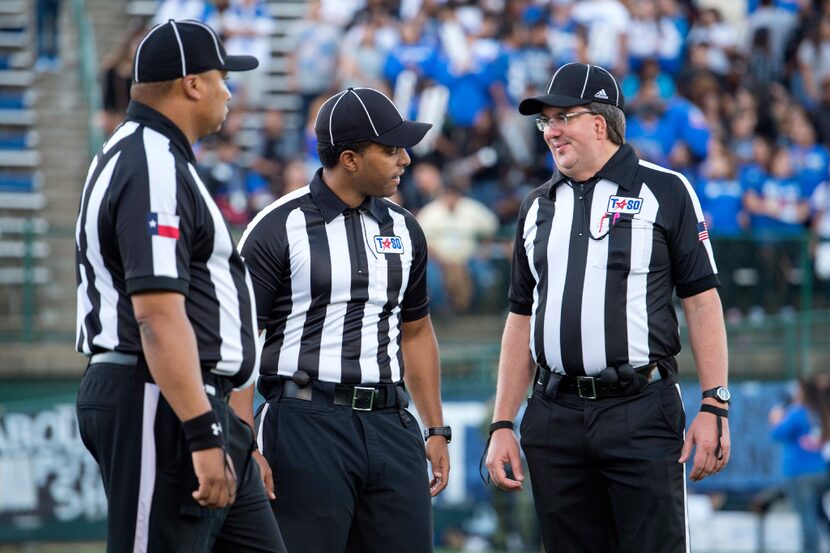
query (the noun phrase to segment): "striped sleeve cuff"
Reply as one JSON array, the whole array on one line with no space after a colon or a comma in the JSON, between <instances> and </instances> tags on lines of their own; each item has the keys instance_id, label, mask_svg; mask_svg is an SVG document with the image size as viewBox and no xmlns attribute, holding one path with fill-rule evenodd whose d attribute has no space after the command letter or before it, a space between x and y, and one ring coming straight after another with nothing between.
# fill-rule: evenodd
<instances>
[{"instance_id":1,"label":"striped sleeve cuff","mask_svg":"<svg viewBox=\"0 0 830 553\"><path fill-rule=\"evenodd\" d=\"M128 295L141 292L157 290L158 291L172 291L187 295L189 288L189 282L185 280L169 277L157 277L151 276L131 279L126 281L126 291Z\"/></svg>"}]
</instances>

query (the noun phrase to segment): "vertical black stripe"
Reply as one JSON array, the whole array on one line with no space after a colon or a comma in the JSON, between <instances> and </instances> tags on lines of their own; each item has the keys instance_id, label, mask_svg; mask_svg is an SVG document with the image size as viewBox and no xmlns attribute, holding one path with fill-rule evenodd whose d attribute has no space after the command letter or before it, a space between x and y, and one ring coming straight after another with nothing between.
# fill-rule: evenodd
<instances>
[{"instance_id":1,"label":"vertical black stripe","mask_svg":"<svg viewBox=\"0 0 830 553\"><path fill-rule=\"evenodd\" d=\"M585 214L590 212L591 199L593 186L585 190L573 189L574 199L574 208L569 248L568 262L562 302L562 324L560 330L560 343L564 372L574 375L585 375L582 351L581 321L582 317L582 301L588 249L589 229ZM565 317L569 319L571 323L565 323Z\"/></svg>"},{"instance_id":2,"label":"vertical black stripe","mask_svg":"<svg viewBox=\"0 0 830 553\"><path fill-rule=\"evenodd\" d=\"M547 255L548 247L555 210L555 203L549 200L545 195L538 199L539 204L535 223L536 229L533 245L533 257L532 262L539 277L536 287L538 295L538 302L535 316L534 341L534 346L536 350L536 362L540 365L550 368L545 356L545 323L544 325L547 303L547 294L549 279L549 271Z\"/></svg>"},{"instance_id":3,"label":"vertical black stripe","mask_svg":"<svg viewBox=\"0 0 830 553\"><path fill-rule=\"evenodd\" d=\"M292 304L291 299L293 291L293 284L291 278L287 277L282 280L279 298L275 301L268 315L268 321L265 328L266 338L262 353L260 373L265 374L277 374L282 346L284 341L286 324L292 310Z\"/></svg>"},{"instance_id":4,"label":"vertical black stripe","mask_svg":"<svg viewBox=\"0 0 830 553\"><path fill-rule=\"evenodd\" d=\"M274 254L285 261L281 274L267 275L273 278L272 285L277 285L277 290L269 304L261 299L257 305L258 325L265 328L266 341L263 348L260 372L264 374L277 374L287 320L293 309L292 296L295 285L292 281L290 261L291 255L290 247L287 242L287 222L290 215L303 204L299 201L291 201L258 223L268 230L264 233L268 236L268 248L261 249L274 250ZM258 241L250 237L241 250L248 259L262 254L260 247L253 245Z\"/></svg>"},{"instance_id":5,"label":"vertical black stripe","mask_svg":"<svg viewBox=\"0 0 830 553\"><path fill-rule=\"evenodd\" d=\"M319 375L320 350L323 330L327 307L331 299L331 282L333 278L330 255L330 250L323 217L319 210L303 209L306 223L306 233L308 237L310 262L310 294L311 300L305 319L301 341L298 362L299 368L307 372L313 379Z\"/></svg>"},{"instance_id":6,"label":"vertical black stripe","mask_svg":"<svg viewBox=\"0 0 830 553\"><path fill-rule=\"evenodd\" d=\"M377 325L378 337L378 343L377 360L379 368L379 382L392 382L391 361L388 352L390 341L390 324L389 320L393 309L398 305L398 299L403 279L401 254L388 253L384 255L386 262L387 290L387 299ZM381 236L394 236L394 221L390 215L381 226L379 231ZM411 254L412 243L404 245L406 254Z\"/></svg>"},{"instance_id":7,"label":"vertical black stripe","mask_svg":"<svg viewBox=\"0 0 830 553\"><path fill-rule=\"evenodd\" d=\"M619 366L629 361L628 353L627 318L628 307L627 303L628 281L631 259L631 244L632 240L630 224L617 224L608 234L608 256L606 264L605 315L604 321L605 331L605 337L606 361L609 366ZM637 198L640 186L636 184L633 189L620 195Z\"/></svg>"},{"instance_id":8,"label":"vertical black stripe","mask_svg":"<svg viewBox=\"0 0 830 553\"><path fill-rule=\"evenodd\" d=\"M91 176L86 190L86 194L82 197L79 216L80 220L80 230L76 247L77 282L80 287L82 283L81 276L81 270L86 277L86 294L92 308L87 315L76 323L82 331L79 336L77 347L78 351L83 351L83 343L85 339L87 348L92 348L92 338L101 332L101 323L97 315L100 310L100 295L95 286L96 279L93 269L89 266L88 253L89 244L85 228L87 221L90 197L93 189L99 178L105 166L103 162L103 156L99 154L97 167Z\"/></svg>"},{"instance_id":9,"label":"vertical black stripe","mask_svg":"<svg viewBox=\"0 0 830 553\"><path fill-rule=\"evenodd\" d=\"M365 303L369 301L368 286L369 282L367 257L364 243L363 232L359 211L350 209L345 212L345 226L351 264L351 296L347 306L344 322L342 349L341 382L348 383L360 383L362 379L360 367L360 357L362 345L362 331Z\"/></svg>"}]
</instances>

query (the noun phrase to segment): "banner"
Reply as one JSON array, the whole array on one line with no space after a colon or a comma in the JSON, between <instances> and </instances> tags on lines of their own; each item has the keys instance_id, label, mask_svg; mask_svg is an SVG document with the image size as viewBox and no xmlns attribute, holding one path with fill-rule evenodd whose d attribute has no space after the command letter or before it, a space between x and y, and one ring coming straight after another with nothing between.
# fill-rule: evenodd
<instances>
[{"instance_id":1,"label":"banner","mask_svg":"<svg viewBox=\"0 0 830 553\"><path fill-rule=\"evenodd\" d=\"M40 540L101 539L105 536L106 501L97 464L85 449L78 432L73 393L67 393L66 382L58 392L49 394L50 384L32 380L28 385L30 399L19 393L10 401L11 388L0 382L0 542ZM750 493L782 483L779 447L770 439L767 416L770 409L781 401L791 387L785 383L742 382L732 385L733 398L729 421L732 439L732 454L730 464L722 473L698 483L687 482L691 491L703 492L718 491ZM479 461L486 439L486 427L490 417L489 405L480 401L449 401L444 403L445 423L452 426L454 439L450 445L452 468L448 486L436 501L436 507L444 509L490 501L493 488L484 486L479 475ZM698 410L700 391L697 385L684 383L681 387L689 424Z\"/></svg>"}]
</instances>

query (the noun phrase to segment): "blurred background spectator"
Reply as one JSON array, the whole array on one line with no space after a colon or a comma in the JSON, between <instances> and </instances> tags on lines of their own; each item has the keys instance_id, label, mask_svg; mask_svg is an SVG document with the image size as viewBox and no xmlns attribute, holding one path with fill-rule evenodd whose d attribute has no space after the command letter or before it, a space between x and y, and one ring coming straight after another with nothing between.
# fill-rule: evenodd
<instances>
[{"instance_id":1,"label":"blurred background spectator","mask_svg":"<svg viewBox=\"0 0 830 553\"><path fill-rule=\"evenodd\" d=\"M798 308L805 259L815 260L816 289L830 294L830 234L827 213L830 130L830 3L787 0L752 0L734 3L676 0L445 0L311 0L284 31L287 47L277 73L286 93L294 94L297 104L274 100L270 40L281 26L265 0L162 0L155 19L186 17L203 19L219 30L232 53L251 53L263 61L259 74L232 84L232 123L219 141L198 146L200 169L235 227L242 228L262 204L306 184L317 161L313 127L320 101L334 90L365 85L389 93L406 116L434 123L434 128L412 153L412 166L403 177L397 199L411 211L452 226L467 205L486 210L487 231L476 228L437 231L466 243L463 257L452 247L435 246L434 298L444 297L447 311L464 312L481 296L501 298L495 305L505 308L504 279L517 210L527 193L550 177L554 164L531 119L516 114L519 100L545 90L554 69L570 60L601 64L615 72L627 101L627 139L644 159L664 164L683 174L698 192L720 264L723 301L734 323L743 317ZM130 38L105 63L105 129L110 130L120 119L126 99ZM810 258L799 244L808 233L816 236Z\"/></svg>"},{"instance_id":2,"label":"blurred background spectator","mask_svg":"<svg viewBox=\"0 0 830 553\"><path fill-rule=\"evenodd\" d=\"M34 66L36 71L56 71L60 70L59 45L59 36L58 19L62 0L36 0L36 58Z\"/></svg>"},{"instance_id":3,"label":"blurred background spectator","mask_svg":"<svg viewBox=\"0 0 830 553\"><path fill-rule=\"evenodd\" d=\"M782 452L781 458L783 473L788 481L785 485L787 495L800 520L802 537L801 548L802 553L813 553L821 551L820 531L827 531L828 521L822 506L823 495L830 487L827 462L822 456L820 413L814 409L822 399L815 378L806 378L800 381L789 406L776 406L769 414L772 439L781 444Z\"/></svg>"},{"instance_id":4,"label":"blurred background spectator","mask_svg":"<svg viewBox=\"0 0 830 553\"><path fill-rule=\"evenodd\" d=\"M102 110L100 118L100 122L103 134L108 136L123 119L130 99L130 89L132 82L133 57L140 41L148 30L141 20L133 19L130 23L128 30L123 39L103 60L101 71L102 97Z\"/></svg>"}]
</instances>

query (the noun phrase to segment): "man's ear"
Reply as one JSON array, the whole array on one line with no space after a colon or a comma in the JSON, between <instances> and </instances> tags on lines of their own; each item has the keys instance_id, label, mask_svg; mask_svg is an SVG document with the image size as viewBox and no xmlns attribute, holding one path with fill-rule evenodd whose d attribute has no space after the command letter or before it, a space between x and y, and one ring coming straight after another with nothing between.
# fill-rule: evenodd
<instances>
[{"instance_id":1,"label":"man's ear","mask_svg":"<svg viewBox=\"0 0 830 553\"><path fill-rule=\"evenodd\" d=\"M351 172L356 172L360 169L362 161L361 156L352 150L346 150L341 153L339 158L340 162L344 167L347 170Z\"/></svg>"},{"instance_id":2,"label":"man's ear","mask_svg":"<svg viewBox=\"0 0 830 553\"><path fill-rule=\"evenodd\" d=\"M186 98L196 101L200 100L203 94L201 82L197 75L187 75L181 79L180 85L182 89L182 91Z\"/></svg>"},{"instance_id":3,"label":"man's ear","mask_svg":"<svg viewBox=\"0 0 830 553\"><path fill-rule=\"evenodd\" d=\"M595 117L595 122L594 122L597 139L601 141L605 139L608 135L607 130L607 122L604 117Z\"/></svg>"}]
</instances>

